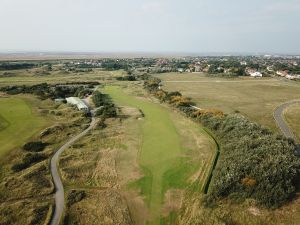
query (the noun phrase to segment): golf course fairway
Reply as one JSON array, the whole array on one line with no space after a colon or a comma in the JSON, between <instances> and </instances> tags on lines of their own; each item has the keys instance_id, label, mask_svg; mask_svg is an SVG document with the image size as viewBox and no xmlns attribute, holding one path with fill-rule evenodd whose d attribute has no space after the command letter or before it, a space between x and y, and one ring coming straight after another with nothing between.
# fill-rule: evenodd
<instances>
[{"instance_id":1,"label":"golf course fairway","mask_svg":"<svg viewBox=\"0 0 300 225\"><path fill-rule=\"evenodd\" d=\"M120 87L114 86L106 86L104 90L105 93L110 95L113 100L117 105L134 107L142 110L145 116L144 120L137 121L141 123L142 131L142 140L141 149L139 155L139 163L145 172L146 180L141 184L142 188L147 189L144 194L150 211L151 217L150 224L160 224L160 217L163 195L163 174L166 172L179 162L182 149L181 148L180 139L176 129L172 120L171 121L170 113L167 109L146 99L133 97L127 94Z\"/></svg>"},{"instance_id":2,"label":"golf course fairway","mask_svg":"<svg viewBox=\"0 0 300 225\"><path fill-rule=\"evenodd\" d=\"M31 106L24 100L20 98L14 97L16 98L0 98L0 158L6 153L14 148L24 144L29 138L44 127L47 123L45 119L32 113Z\"/></svg>"}]
</instances>

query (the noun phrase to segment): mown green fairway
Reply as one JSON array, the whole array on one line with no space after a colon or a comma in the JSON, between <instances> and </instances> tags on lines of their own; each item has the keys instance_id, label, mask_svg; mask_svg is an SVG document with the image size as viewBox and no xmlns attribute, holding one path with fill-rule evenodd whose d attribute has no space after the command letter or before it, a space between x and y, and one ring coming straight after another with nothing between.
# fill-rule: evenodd
<instances>
[{"instance_id":1,"label":"mown green fairway","mask_svg":"<svg viewBox=\"0 0 300 225\"><path fill-rule=\"evenodd\" d=\"M0 157L2 157L5 153L14 148L23 144L29 138L33 135L39 130L46 124L46 120L41 117L36 116L32 112L31 108L23 99L19 98L0 98Z\"/></svg>"},{"instance_id":2,"label":"mown green fairway","mask_svg":"<svg viewBox=\"0 0 300 225\"><path fill-rule=\"evenodd\" d=\"M185 184L187 178L188 180L187 174L191 174L200 167L201 163L195 164L185 162L183 158L184 153L186 150L182 145L182 138L175 125L174 119L180 119L172 116L170 111L163 107L144 98L136 98L125 93L120 87L112 86L105 86L105 92L110 95L115 102L119 105L124 105L139 108L145 115L145 119L137 122L141 123L142 139L141 148L139 158L139 163L145 173L145 177L138 181L138 185L142 190L142 194L146 197L146 201L150 210L152 218L151 224L160 224L160 216L163 198L166 188L182 188ZM200 132L198 134L200 139L207 144L204 148L211 154L214 154L213 148L215 147L208 136L203 131L197 128ZM177 176L173 173L176 172Z\"/></svg>"},{"instance_id":3,"label":"mown green fairway","mask_svg":"<svg viewBox=\"0 0 300 225\"><path fill-rule=\"evenodd\" d=\"M105 88L105 92L109 94L117 104L140 108L146 116L143 124L142 145L139 158L141 166L146 169L150 173L151 181L146 183L151 186L149 199L149 208L155 220L154 222L159 221L160 207L162 199L162 187L163 183L162 179L165 172L172 167L173 164L177 162L181 150L180 145L179 138L174 125L167 110L158 105L145 100L140 100L131 96L126 95L120 88L109 86Z\"/></svg>"}]
</instances>

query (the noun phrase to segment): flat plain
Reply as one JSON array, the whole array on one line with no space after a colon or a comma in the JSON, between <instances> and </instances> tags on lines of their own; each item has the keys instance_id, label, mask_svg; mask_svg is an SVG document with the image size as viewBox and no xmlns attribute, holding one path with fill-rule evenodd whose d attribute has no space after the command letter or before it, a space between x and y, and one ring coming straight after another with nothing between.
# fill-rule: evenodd
<instances>
[{"instance_id":1,"label":"flat plain","mask_svg":"<svg viewBox=\"0 0 300 225\"><path fill-rule=\"evenodd\" d=\"M275 122L273 118L273 112L276 107L288 101L296 99L300 99L300 83L276 78L252 78L248 77L238 78L228 78L212 77L202 73L167 73L157 75L155 76L163 80L163 89L170 91L179 91L184 95L192 98L199 108L216 108L222 110L227 113L239 112L252 120L273 130L278 130Z\"/></svg>"}]
</instances>

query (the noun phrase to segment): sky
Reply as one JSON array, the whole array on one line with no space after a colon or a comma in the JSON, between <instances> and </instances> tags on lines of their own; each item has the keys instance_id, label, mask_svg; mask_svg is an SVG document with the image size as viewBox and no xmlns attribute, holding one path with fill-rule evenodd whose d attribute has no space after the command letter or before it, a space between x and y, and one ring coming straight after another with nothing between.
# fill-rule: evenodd
<instances>
[{"instance_id":1,"label":"sky","mask_svg":"<svg viewBox=\"0 0 300 225\"><path fill-rule=\"evenodd\" d=\"M215 52L283 53L300 54L300 0L165 0L0 0L0 52L13 51L61 51L84 52L179 52L202 53Z\"/></svg>"}]
</instances>

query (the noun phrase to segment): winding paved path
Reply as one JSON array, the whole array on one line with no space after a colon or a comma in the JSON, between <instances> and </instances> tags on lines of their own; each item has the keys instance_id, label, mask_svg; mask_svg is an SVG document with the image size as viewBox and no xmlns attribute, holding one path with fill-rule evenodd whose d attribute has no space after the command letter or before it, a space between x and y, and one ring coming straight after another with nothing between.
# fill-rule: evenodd
<instances>
[{"instance_id":1,"label":"winding paved path","mask_svg":"<svg viewBox=\"0 0 300 225\"><path fill-rule=\"evenodd\" d=\"M55 208L54 213L52 217L50 225L59 225L63 212L65 203L64 200L64 189L61 178L59 174L58 167L59 158L61 153L76 141L82 137L87 134L88 131L92 129L95 124L95 119L93 116L90 124L89 127L77 135L71 138L68 142L58 149L58 150L54 155L51 160L51 173L55 187L56 190L55 195Z\"/></svg>"},{"instance_id":2,"label":"winding paved path","mask_svg":"<svg viewBox=\"0 0 300 225\"><path fill-rule=\"evenodd\" d=\"M300 104L300 100L294 100L285 103L276 108L274 112L274 118L277 124L281 130L285 137L286 136L287 138L291 138L295 140L296 140L296 138L294 134L287 124L284 118L283 117L283 113L286 108L294 104Z\"/></svg>"}]
</instances>

